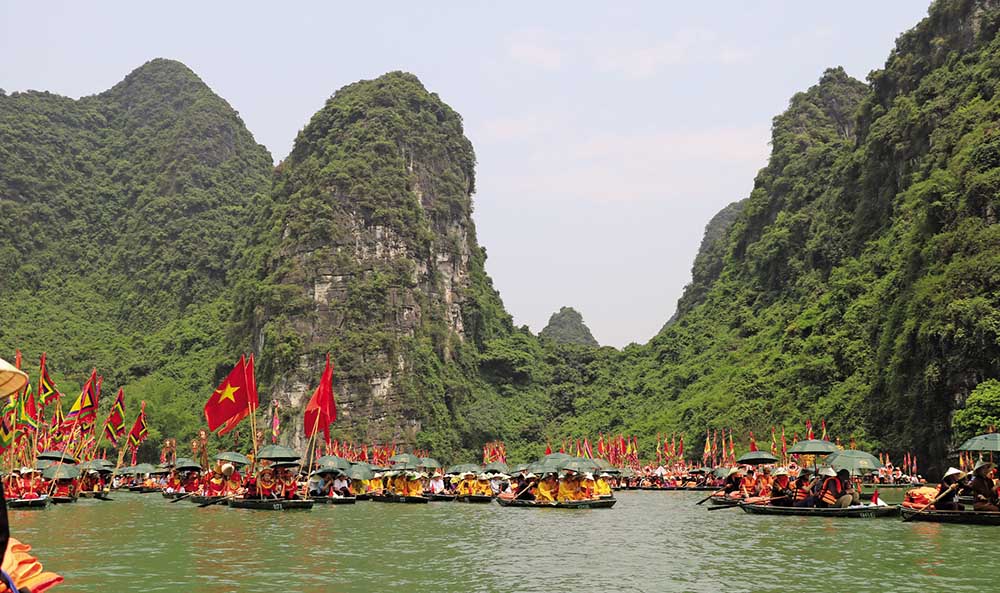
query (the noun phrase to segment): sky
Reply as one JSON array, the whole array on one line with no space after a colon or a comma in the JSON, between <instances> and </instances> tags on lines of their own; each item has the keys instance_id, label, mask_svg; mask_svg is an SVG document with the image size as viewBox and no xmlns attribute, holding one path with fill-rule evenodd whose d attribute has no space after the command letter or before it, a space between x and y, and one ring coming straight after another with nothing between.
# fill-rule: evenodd
<instances>
[{"instance_id":1,"label":"sky","mask_svg":"<svg viewBox=\"0 0 1000 593\"><path fill-rule=\"evenodd\" d=\"M237 110L254 136L279 161L289 153L296 134L338 87L397 69L411 72L461 114L478 159L474 217L480 242L488 251L487 269L516 323L539 332L562 305L576 308L601 344L617 346L648 341L672 314L685 285L707 221L723 206L749 195L756 172L767 163L770 120L787 107L790 96L816 83L826 67L842 66L859 80L883 66L897 36L926 16L928 0L843 0L833 3L776 0L714 2L443 2L109 2L97 3L0 0L0 87L7 91L46 90L75 98L104 91L147 60L162 56L182 61Z\"/></svg>"}]
</instances>

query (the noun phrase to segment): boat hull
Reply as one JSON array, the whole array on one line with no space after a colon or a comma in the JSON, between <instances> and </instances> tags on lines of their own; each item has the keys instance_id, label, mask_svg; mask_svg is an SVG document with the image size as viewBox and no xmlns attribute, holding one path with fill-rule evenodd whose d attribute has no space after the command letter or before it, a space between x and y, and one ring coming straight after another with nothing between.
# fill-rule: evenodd
<instances>
[{"instance_id":1,"label":"boat hull","mask_svg":"<svg viewBox=\"0 0 1000 593\"><path fill-rule=\"evenodd\" d=\"M394 503L419 504L428 503L430 499L422 496L403 496L392 494L384 494L382 495L371 495L370 500L377 502Z\"/></svg>"},{"instance_id":2,"label":"boat hull","mask_svg":"<svg viewBox=\"0 0 1000 593\"><path fill-rule=\"evenodd\" d=\"M904 507L901 510L902 519L910 521L915 521L945 523L983 525L1000 525L1000 512L962 511L947 511L927 510L917 515L918 510Z\"/></svg>"},{"instance_id":3,"label":"boat hull","mask_svg":"<svg viewBox=\"0 0 1000 593\"><path fill-rule=\"evenodd\" d=\"M485 504L491 503L494 499L494 496L478 495L462 495L454 497L456 502L464 503Z\"/></svg>"},{"instance_id":4,"label":"boat hull","mask_svg":"<svg viewBox=\"0 0 1000 593\"><path fill-rule=\"evenodd\" d=\"M311 500L318 504L340 505L355 504L357 499L356 497L333 497L325 496L323 497L312 497Z\"/></svg>"},{"instance_id":5,"label":"boat hull","mask_svg":"<svg viewBox=\"0 0 1000 593\"><path fill-rule=\"evenodd\" d=\"M536 509L547 508L574 509L597 509L612 508L617 502L615 498L607 499L603 499L559 502L553 503L539 503L535 501L521 500L513 500L501 498L496 499L498 504L503 507L520 508L532 508Z\"/></svg>"},{"instance_id":6,"label":"boat hull","mask_svg":"<svg viewBox=\"0 0 1000 593\"><path fill-rule=\"evenodd\" d=\"M46 508L50 502L49 497L44 496L34 499L17 499L7 500L6 503L7 508L12 509L25 509L40 510Z\"/></svg>"},{"instance_id":7,"label":"boat hull","mask_svg":"<svg viewBox=\"0 0 1000 593\"><path fill-rule=\"evenodd\" d=\"M72 496L51 496L49 498L53 504L69 504L77 502L77 498Z\"/></svg>"},{"instance_id":8,"label":"boat hull","mask_svg":"<svg viewBox=\"0 0 1000 593\"><path fill-rule=\"evenodd\" d=\"M432 501L443 502L452 502L456 500L456 495L450 494L430 494L426 496Z\"/></svg>"},{"instance_id":9,"label":"boat hull","mask_svg":"<svg viewBox=\"0 0 1000 593\"><path fill-rule=\"evenodd\" d=\"M199 505L203 505L211 503L223 505L227 504L228 501L222 500L228 497L225 496L208 496L194 495L184 499L190 502ZM223 502L215 502L220 500Z\"/></svg>"},{"instance_id":10,"label":"boat hull","mask_svg":"<svg viewBox=\"0 0 1000 593\"><path fill-rule=\"evenodd\" d=\"M828 517L843 518L866 518L889 517L898 515L900 510L898 506L873 506L838 508L816 508L784 507L761 504L740 504L739 506L746 512L752 514Z\"/></svg>"},{"instance_id":11,"label":"boat hull","mask_svg":"<svg viewBox=\"0 0 1000 593\"><path fill-rule=\"evenodd\" d=\"M229 501L229 506L232 508L256 510L270 510L277 511L300 510L310 510L313 506L313 500L306 500L296 499L292 500L274 499L245 499L235 498Z\"/></svg>"}]
</instances>

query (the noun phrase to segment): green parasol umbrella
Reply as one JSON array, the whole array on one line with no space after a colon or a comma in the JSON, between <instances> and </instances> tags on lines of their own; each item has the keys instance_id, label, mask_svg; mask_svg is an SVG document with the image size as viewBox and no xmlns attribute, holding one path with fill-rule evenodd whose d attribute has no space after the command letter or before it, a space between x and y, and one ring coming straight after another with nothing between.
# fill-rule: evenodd
<instances>
[{"instance_id":1,"label":"green parasol umbrella","mask_svg":"<svg viewBox=\"0 0 1000 593\"><path fill-rule=\"evenodd\" d=\"M412 454L408 453L399 453L389 458L389 462L393 462L395 468L395 464L404 463L411 464L415 466L419 464L420 458Z\"/></svg>"},{"instance_id":2,"label":"green parasol umbrella","mask_svg":"<svg viewBox=\"0 0 1000 593\"><path fill-rule=\"evenodd\" d=\"M735 461L740 464L755 465L772 464L777 462L777 457L766 451L762 451L758 450L745 453Z\"/></svg>"},{"instance_id":3,"label":"green parasol umbrella","mask_svg":"<svg viewBox=\"0 0 1000 593\"><path fill-rule=\"evenodd\" d=\"M322 466L313 473L320 475L325 474L338 475L345 474L345 470L342 468L330 465L326 466Z\"/></svg>"},{"instance_id":4,"label":"green parasol umbrella","mask_svg":"<svg viewBox=\"0 0 1000 593\"><path fill-rule=\"evenodd\" d=\"M1000 452L1000 433L990 433L979 435L966 440L959 448L960 451L979 451Z\"/></svg>"},{"instance_id":5,"label":"green parasol umbrella","mask_svg":"<svg viewBox=\"0 0 1000 593\"><path fill-rule=\"evenodd\" d=\"M368 467L354 466L347 471L347 477L353 480L369 480L374 477L374 473Z\"/></svg>"},{"instance_id":6,"label":"green parasol umbrella","mask_svg":"<svg viewBox=\"0 0 1000 593\"><path fill-rule=\"evenodd\" d=\"M441 466L439 462L435 459L427 457L420 459L419 465L424 468L433 469L440 468Z\"/></svg>"},{"instance_id":7,"label":"green parasol umbrella","mask_svg":"<svg viewBox=\"0 0 1000 593\"><path fill-rule=\"evenodd\" d=\"M202 467L196 462L188 460L183 462L179 460L173 469L177 471L201 471Z\"/></svg>"},{"instance_id":8,"label":"green parasol umbrella","mask_svg":"<svg viewBox=\"0 0 1000 593\"><path fill-rule=\"evenodd\" d=\"M398 462L392 465L392 469L397 470L414 471L418 470L420 466L417 465L417 464L405 462Z\"/></svg>"},{"instance_id":9,"label":"green parasol umbrella","mask_svg":"<svg viewBox=\"0 0 1000 593\"><path fill-rule=\"evenodd\" d=\"M351 462L344 458L333 455L320 456L316 461L316 465L317 465L323 468L337 468L345 470L351 468Z\"/></svg>"},{"instance_id":10,"label":"green parasol umbrella","mask_svg":"<svg viewBox=\"0 0 1000 593\"><path fill-rule=\"evenodd\" d=\"M835 470L848 469L852 475L859 475L872 472L884 467L882 463L874 456L864 451L848 449L843 451L838 451L829 455L825 461L828 464Z\"/></svg>"},{"instance_id":11,"label":"green parasol umbrella","mask_svg":"<svg viewBox=\"0 0 1000 593\"><path fill-rule=\"evenodd\" d=\"M468 472L478 473L482 471L482 466L475 464L457 464L459 465L454 465L448 468L446 474L453 475Z\"/></svg>"},{"instance_id":12,"label":"green parasol umbrella","mask_svg":"<svg viewBox=\"0 0 1000 593\"><path fill-rule=\"evenodd\" d=\"M510 470L509 466L505 463L499 461L495 461L486 465L483 470L484 473L497 473L508 474Z\"/></svg>"},{"instance_id":13,"label":"green parasol umbrella","mask_svg":"<svg viewBox=\"0 0 1000 593\"><path fill-rule=\"evenodd\" d=\"M565 453L559 452L556 452L545 455L542 460L563 460L571 458L572 456Z\"/></svg>"},{"instance_id":14,"label":"green parasol umbrella","mask_svg":"<svg viewBox=\"0 0 1000 593\"><path fill-rule=\"evenodd\" d=\"M588 473L596 471L600 468L591 460L582 458L572 458L559 463L558 465L562 470L573 471L579 473Z\"/></svg>"},{"instance_id":15,"label":"green parasol umbrella","mask_svg":"<svg viewBox=\"0 0 1000 593\"><path fill-rule=\"evenodd\" d=\"M628 478L635 477L636 475L635 471L629 467L623 467L620 471L621 476Z\"/></svg>"},{"instance_id":16,"label":"green parasol umbrella","mask_svg":"<svg viewBox=\"0 0 1000 593\"><path fill-rule=\"evenodd\" d=\"M258 453L257 458L262 460L281 461L296 461L301 458L300 454L290 448L278 445L270 445L261 449Z\"/></svg>"},{"instance_id":17,"label":"green parasol umbrella","mask_svg":"<svg viewBox=\"0 0 1000 593\"><path fill-rule=\"evenodd\" d=\"M795 443L788 451L789 454L807 455L825 455L839 451L836 445L828 441L816 439L804 440Z\"/></svg>"},{"instance_id":18,"label":"green parasol umbrella","mask_svg":"<svg viewBox=\"0 0 1000 593\"><path fill-rule=\"evenodd\" d=\"M113 466L106 460L96 459L83 462L77 466L79 469L85 471L112 472Z\"/></svg>"},{"instance_id":19,"label":"green parasol umbrella","mask_svg":"<svg viewBox=\"0 0 1000 593\"><path fill-rule=\"evenodd\" d=\"M44 451L38 455L38 459L43 459L70 464L75 464L79 462L73 455L59 451Z\"/></svg>"},{"instance_id":20,"label":"green parasol umbrella","mask_svg":"<svg viewBox=\"0 0 1000 593\"><path fill-rule=\"evenodd\" d=\"M591 460L602 470L607 470L616 469L610 462L605 459L601 458L595 458Z\"/></svg>"},{"instance_id":21,"label":"green parasol umbrella","mask_svg":"<svg viewBox=\"0 0 1000 593\"><path fill-rule=\"evenodd\" d=\"M723 478L728 476L732 468L724 467L719 467L714 470L713 473L716 477Z\"/></svg>"},{"instance_id":22,"label":"green parasol umbrella","mask_svg":"<svg viewBox=\"0 0 1000 593\"><path fill-rule=\"evenodd\" d=\"M80 476L80 469L73 465L63 464L53 464L42 472L43 477L49 480L75 479Z\"/></svg>"},{"instance_id":23,"label":"green parasol umbrella","mask_svg":"<svg viewBox=\"0 0 1000 593\"><path fill-rule=\"evenodd\" d=\"M156 472L156 468L148 463L141 463L131 467L129 473L134 474L150 474Z\"/></svg>"},{"instance_id":24,"label":"green parasol umbrella","mask_svg":"<svg viewBox=\"0 0 1000 593\"><path fill-rule=\"evenodd\" d=\"M221 452L214 457L215 460L222 461L227 461L235 464L244 465L250 465L250 461L248 457L238 452ZM178 465L180 462L180 457L177 461Z\"/></svg>"}]
</instances>

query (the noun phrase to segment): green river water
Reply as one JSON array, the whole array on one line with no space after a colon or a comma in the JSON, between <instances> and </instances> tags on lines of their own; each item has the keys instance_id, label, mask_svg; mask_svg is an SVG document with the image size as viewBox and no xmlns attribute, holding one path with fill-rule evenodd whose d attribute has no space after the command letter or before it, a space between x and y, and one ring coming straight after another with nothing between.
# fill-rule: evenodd
<instances>
[{"instance_id":1,"label":"green river water","mask_svg":"<svg viewBox=\"0 0 1000 593\"><path fill-rule=\"evenodd\" d=\"M710 511L695 505L703 492L619 492L616 508L605 510L531 510L453 503L414 505L360 502L352 506L316 506L312 511L284 512L248 511L216 506L202 509L185 501L173 504L155 494L113 493L114 502L87 500L38 511L10 511L12 535L31 544L47 570L58 572L67 579L56 592L334 592L533 592L814 591L897 591L901 590L996 591L1000 580L988 559L1000 539L1000 530L989 527L902 522L896 519L836 519L752 516L737 509Z\"/></svg>"}]
</instances>

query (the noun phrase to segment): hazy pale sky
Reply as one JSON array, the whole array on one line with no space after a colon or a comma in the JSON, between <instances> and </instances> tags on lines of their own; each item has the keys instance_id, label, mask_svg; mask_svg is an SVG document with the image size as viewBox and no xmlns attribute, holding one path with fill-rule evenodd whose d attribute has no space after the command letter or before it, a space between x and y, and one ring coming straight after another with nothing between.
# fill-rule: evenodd
<instances>
[{"instance_id":1,"label":"hazy pale sky","mask_svg":"<svg viewBox=\"0 0 1000 593\"><path fill-rule=\"evenodd\" d=\"M181 60L239 112L254 135L280 161L289 151L296 134L337 88L393 70L411 71L462 115L479 160L474 215L480 242L488 251L487 268L516 322L538 331L561 305L577 307L599 342L616 346L649 340L675 310L708 219L723 206L748 194L756 171L767 162L770 119L785 108L791 95L814 84L826 67L841 65L858 79L884 64L896 37L926 15L927 0L804 2L800 0L745 2L324 2L19 2L0 0L0 87L8 92L36 89L77 97L107 90L137 66L157 56Z\"/></svg>"}]
</instances>

